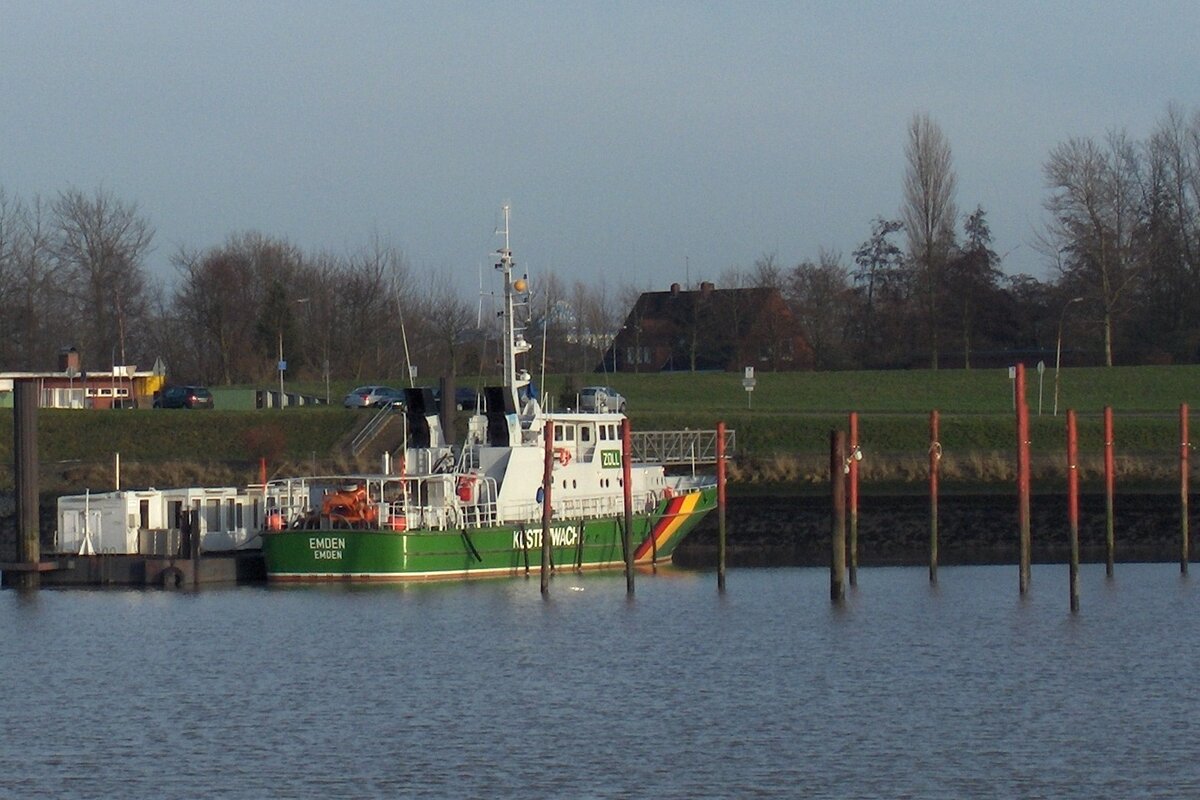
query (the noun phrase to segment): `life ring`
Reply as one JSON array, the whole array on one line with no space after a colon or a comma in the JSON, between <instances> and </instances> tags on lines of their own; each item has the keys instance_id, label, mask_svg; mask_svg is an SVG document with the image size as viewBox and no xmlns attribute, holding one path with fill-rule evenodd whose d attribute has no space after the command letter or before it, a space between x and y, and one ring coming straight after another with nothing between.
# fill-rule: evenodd
<instances>
[{"instance_id":1,"label":"life ring","mask_svg":"<svg viewBox=\"0 0 1200 800\"><path fill-rule=\"evenodd\" d=\"M554 448L554 455L560 465L565 467L570 463L571 457L570 453L567 448L558 447L560 448Z\"/></svg>"},{"instance_id":2,"label":"life ring","mask_svg":"<svg viewBox=\"0 0 1200 800\"><path fill-rule=\"evenodd\" d=\"M663 499L671 499L674 495L673 489L669 486L665 486L663 489Z\"/></svg>"}]
</instances>

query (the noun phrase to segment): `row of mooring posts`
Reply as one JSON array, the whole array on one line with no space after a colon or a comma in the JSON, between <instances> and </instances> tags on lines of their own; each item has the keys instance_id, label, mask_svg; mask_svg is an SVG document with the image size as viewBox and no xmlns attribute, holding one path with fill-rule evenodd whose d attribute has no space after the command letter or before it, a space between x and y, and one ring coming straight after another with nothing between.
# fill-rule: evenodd
<instances>
[{"instance_id":1,"label":"row of mooring posts","mask_svg":"<svg viewBox=\"0 0 1200 800\"><path fill-rule=\"evenodd\" d=\"M631 424L626 418L621 425L622 457L622 478L624 511L621 539L627 594L633 594L635 590L634 567L634 552L632 540L633 515L631 478L632 474L631 461L632 445ZM544 432L545 451L542 490L542 514L540 588L542 595L548 594L550 576L553 566L551 562L551 541L553 466L555 462L554 445L554 427L552 422L547 422ZM724 519L724 462L719 464L719 504L722 523L722 555L719 581L723 589L724 575L723 569ZM718 460L723 456L723 422L718 427ZM652 541L652 564L657 560L656 544ZM582 541L583 533L581 525L580 536Z\"/></svg>"},{"instance_id":2,"label":"row of mooring posts","mask_svg":"<svg viewBox=\"0 0 1200 800\"><path fill-rule=\"evenodd\" d=\"M844 433L838 429L830 432L831 560L831 600L839 602L845 598L846 561L848 557L850 584L856 585L858 500L858 462L861 456L858 439L858 414L851 411L848 421L850 440L848 453ZM1019 592L1023 597L1029 590L1031 567L1031 442L1028 405L1025 399L1025 371L1023 365L1017 365L1015 373L1015 415L1017 447L1017 468L1016 475L1019 551ZM1067 510L1069 557L1069 598L1072 611L1079 611L1079 503L1077 417L1072 408L1066 415L1066 440ZM939 475L942 453L939 411L932 410L929 419L929 459L928 472L930 529L929 578L931 584L937 584L939 532L938 525ZM1103 413L1106 576L1114 576L1115 549L1114 497L1115 493L1115 458L1113 409L1105 406ZM1190 552L1188 509L1190 436L1188 404L1183 403L1179 411L1180 448L1179 452L1180 514L1179 565L1182 574L1187 574ZM845 536L848 516L850 529L849 542Z\"/></svg>"}]
</instances>

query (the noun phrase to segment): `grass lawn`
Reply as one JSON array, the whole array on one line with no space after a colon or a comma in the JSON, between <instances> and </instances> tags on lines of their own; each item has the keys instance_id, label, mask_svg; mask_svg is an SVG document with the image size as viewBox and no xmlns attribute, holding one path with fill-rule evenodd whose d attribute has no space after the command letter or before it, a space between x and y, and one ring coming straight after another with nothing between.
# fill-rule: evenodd
<instances>
[{"instance_id":1,"label":"grass lawn","mask_svg":"<svg viewBox=\"0 0 1200 800\"><path fill-rule=\"evenodd\" d=\"M630 416L637 431L713 427L719 419L736 432L738 457L754 459L827 454L829 430L846 427L847 412L860 412L860 439L866 453L921 460L929 450L928 415L934 407L941 413L941 444L947 455L1014 451L1013 388L1006 369L804 373L758 373L754 392L749 398L738 373L696 373L550 376L545 383L550 393L561 396L568 385L610 384L628 398ZM114 411L39 411L39 448L42 464L111 461L114 451L126 459L148 461L257 461L258 457L299 462L328 458L367 412L340 408L339 400L350 385L332 387L333 406L241 411L134 410ZM1101 412L1106 404L1115 409L1118 452L1170 458L1179 451L1178 414L1180 403L1200 404L1200 366L1067 368L1060 375L1059 416L1053 416L1053 369L1044 374L1039 417L1039 374L1031 369L1028 388L1034 450L1049 456L1063 452L1065 408L1074 407L1080 414L1080 453L1095 453L1102 447ZM12 417L0 412L0 463L12 464ZM324 395L324 388L293 383L294 389ZM10 470L4 470L0 482L11 484ZM460 377L459 385L474 385L474 381Z\"/></svg>"}]
</instances>

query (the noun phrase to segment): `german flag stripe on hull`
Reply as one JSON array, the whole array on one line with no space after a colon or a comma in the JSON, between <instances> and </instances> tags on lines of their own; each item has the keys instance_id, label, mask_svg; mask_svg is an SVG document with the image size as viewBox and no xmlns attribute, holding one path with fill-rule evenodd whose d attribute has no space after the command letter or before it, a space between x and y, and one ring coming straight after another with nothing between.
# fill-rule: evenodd
<instances>
[{"instance_id":1,"label":"german flag stripe on hull","mask_svg":"<svg viewBox=\"0 0 1200 800\"><path fill-rule=\"evenodd\" d=\"M692 492L672 498L668 501L662 515L655 524L650 536L644 540L635 552L635 562L651 558L655 552L663 552L671 538L682 526L695 509L702 496L700 492Z\"/></svg>"}]
</instances>

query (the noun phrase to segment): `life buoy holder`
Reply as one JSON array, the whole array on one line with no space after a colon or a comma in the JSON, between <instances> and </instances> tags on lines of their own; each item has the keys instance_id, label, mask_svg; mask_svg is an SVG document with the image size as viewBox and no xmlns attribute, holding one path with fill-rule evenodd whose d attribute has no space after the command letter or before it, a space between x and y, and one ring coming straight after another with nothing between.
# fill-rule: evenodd
<instances>
[{"instance_id":1,"label":"life buoy holder","mask_svg":"<svg viewBox=\"0 0 1200 800\"><path fill-rule=\"evenodd\" d=\"M571 457L569 450L566 448L560 447L558 448L554 448L554 454L559 465L565 467L570 463Z\"/></svg>"},{"instance_id":2,"label":"life buoy holder","mask_svg":"<svg viewBox=\"0 0 1200 800\"><path fill-rule=\"evenodd\" d=\"M459 475L456 485L456 493L460 501L469 504L474 504L477 500L476 487L479 476L472 474Z\"/></svg>"}]
</instances>

